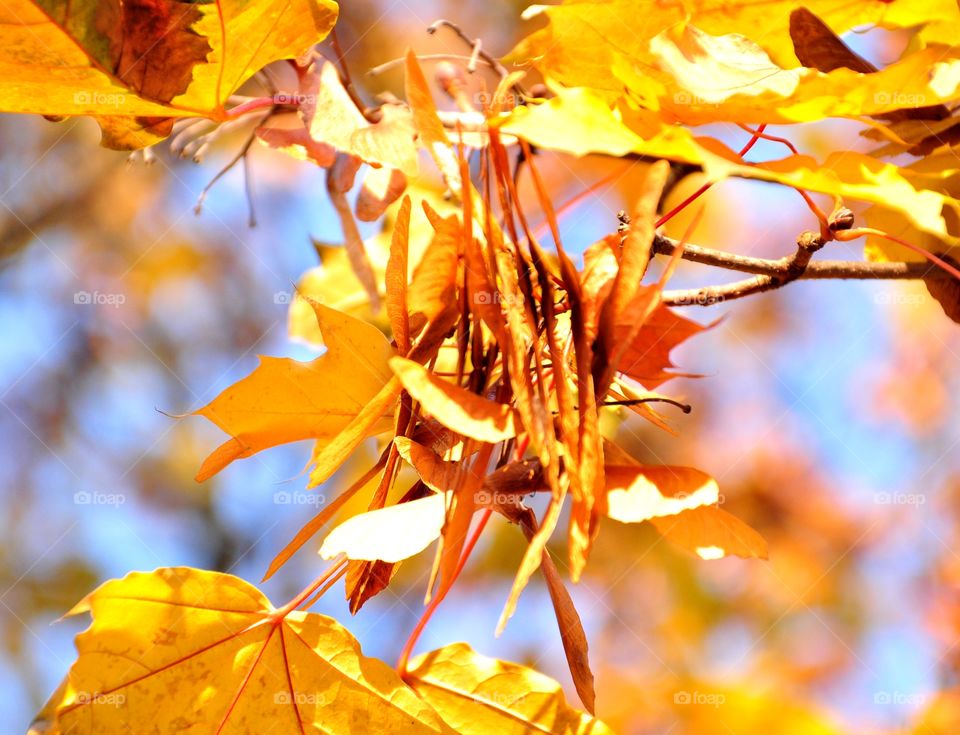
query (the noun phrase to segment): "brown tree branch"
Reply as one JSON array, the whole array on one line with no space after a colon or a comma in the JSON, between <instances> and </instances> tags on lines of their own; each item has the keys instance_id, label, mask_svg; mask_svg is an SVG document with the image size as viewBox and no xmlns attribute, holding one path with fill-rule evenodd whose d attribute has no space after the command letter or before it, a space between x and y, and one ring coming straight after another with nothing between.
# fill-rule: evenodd
<instances>
[{"instance_id":1,"label":"brown tree branch","mask_svg":"<svg viewBox=\"0 0 960 735\"><path fill-rule=\"evenodd\" d=\"M834 279L893 280L950 277L927 262L901 262L877 263L862 261L811 261L812 255L824 245L816 233L805 232L798 239L798 249L794 255L779 259L763 259L735 254L694 245L685 245L681 257L686 260L739 272L756 274L753 277L718 286L664 291L663 302L668 305L697 305L706 306L776 289L798 279ZM677 241L659 235L655 238L653 249L655 253L670 255L681 245Z\"/></svg>"},{"instance_id":2,"label":"brown tree branch","mask_svg":"<svg viewBox=\"0 0 960 735\"><path fill-rule=\"evenodd\" d=\"M882 262L822 260L809 262L800 278L809 279L899 280L938 277L937 270L927 262ZM791 258L777 259L765 259L741 255L695 245L686 244L681 258L689 261L739 272L773 276L784 275L787 269L785 264ZM654 242L653 249L656 254L671 255L679 245L678 241L658 235Z\"/></svg>"},{"instance_id":3,"label":"brown tree branch","mask_svg":"<svg viewBox=\"0 0 960 735\"><path fill-rule=\"evenodd\" d=\"M803 232L797 239L797 249L793 255L774 261L767 261L776 268L774 273L767 275L757 275L751 278L721 286L663 292L663 302L671 305L708 305L775 289L803 276L809 265L813 254L824 246L823 239L817 234L810 232Z\"/></svg>"}]
</instances>

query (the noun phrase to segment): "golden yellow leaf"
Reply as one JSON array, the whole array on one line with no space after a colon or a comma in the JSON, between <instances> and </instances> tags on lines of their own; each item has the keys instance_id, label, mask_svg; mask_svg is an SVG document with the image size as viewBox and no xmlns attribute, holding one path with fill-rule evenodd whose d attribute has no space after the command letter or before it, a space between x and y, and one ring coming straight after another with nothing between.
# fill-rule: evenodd
<instances>
[{"instance_id":1,"label":"golden yellow leaf","mask_svg":"<svg viewBox=\"0 0 960 735\"><path fill-rule=\"evenodd\" d=\"M533 733L557 735L612 735L612 731L603 723L587 714L574 709L567 703L559 683L531 669L518 664L489 658L476 653L466 643L457 643L418 657L411 662L406 679L417 692L440 713L441 717L460 735L529 735Z\"/></svg>"},{"instance_id":2,"label":"golden yellow leaf","mask_svg":"<svg viewBox=\"0 0 960 735\"><path fill-rule=\"evenodd\" d=\"M955 52L938 46L907 54L904 58L872 74L841 67L825 73L809 68L785 69L775 64L760 46L742 34L713 36L691 25L668 29L654 37L650 43L660 72L653 72L644 65L633 67L632 72L619 65L616 73L628 87L638 89L644 97L656 96L663 112L691 125L715 121L732 121L744 123L785 123L808 122L833 117L857 117L882 114L906 108L926 108L932 115L947 116L946 108L929 108L960 97L960 59Z\"/></svg>"},{"instance_id":3,"label":"golden yellow leaf","mask_svg":"<svg viewBox=\"0 0 960 735\"><path fill-rule=\"evenodd\" d=\"M501 128L540 147L579 153L592 152L621 156L632 147L633 152L702 166L707 180L714 182L733 176L777 183L851 200L858 200L879 205L902 216L905 222L923 232L940 237L948 234L942 208L955 206L954 199L941 191L926 188L926 182L903 171L897 166L858 152L834 152L821 161L807 155L792 155L782 159L750 165L743 163L735 153L717 141L694 137L690 131L680 126L665 125L648 111L613 109L594 91L580 89L561 92L549 102L514 112L501 122ZM568 119L572 123L566 136L559 134ZM595 136L590 132L594 127L601 132Z\"/></svg>"},{"instance_id":4,"label":"golden yellow leaf","mask_svg":"<svg viewBox=\"0 0 960 735\"><path fill-rule=\"evenodd\" d=\"M287 607L275 608L259 590L235 576L180 567L133 574L103 584L70 612L92 612L93 624L76 638L79 655L68 676L68 686L57 706L57 721L62 730L76 735L111 735L136 731L216 733L236 735L255 733L346 733L367 732L452 733L439 716L384 663L363 655L356 640L332 618Z\"/></svg>"},{"instance_id":5,"label":"golden yellow leaf","mask_svg":"<svg viewBox=\"0 0 960 735\"><path fill-rule=\"evenodd\" d=\"M392 563L401 561L421 552L440 536L444 523L447 497L443 494L432 494L426 497L362 513L343 522L327 535L320 549L320 557L330 560L343 553L347 558L373 561L378 560Z\"/></svg>"},{"instance_id":6,"label":"golden yellow leaf","mask_svg":"<svg viewBox=\"0 0 960 735\"><path fill-rule=\"evenodd\" d=\"M900 168L899 173L914 187L933 190L947 195L942 212L947 227L944 232L935 232L921 227L905 212L896 207L894 202L878 202L865 210L864 218L868 226L885 232L934 253L948 253L956 259L956 249L960 244L960 180L960 165L950 148ZM869 236L864 247L867 260L882 261L925 261L923 255L887 239Z\"/></svg>"},{"instance_id":7,"label":"golden yellow leaf","mask_svg":"<svg viewBox=\"0 0 960 735\"><path fill-rule=\"evenodd\" d=\"M226 98L253 74L274 60L297 57L328 34L337 19L338 5L330 0L231 0L192 4L164 0L151 6L150 13L135 13L135 6L100 2L61 3L50 0L11 0L0 9L0 46L5 50L0 59L0 103L4 111L57 115L94 115L102 119L105 146L135 148L154 143L169 133L168 118L199 116L221 119Z\"/></svg>"},{"instance_id":8,"label":"golden yellow leaf","mask_svg":"<svg viewBox=\"0 0 960 735\"><path fill-rule=\"evenodd\" d=\"M420 364L398 357L390 359L390 366L410 395L422 404L424 410L445 426L461 434L481 441L494 443L508 439L516 435L518 422L515 417L515 411L508 405L489 400L435 376Z\"/></svg>"},{"instance_id":9,"label":"golden yellow leaf","mask_svg":"<svg viewBox=\"0 0 960 735\"><path fill-rule=\"evenodd\" d=\"M394 351L382 333L373 326L318 303L313 303L315 316L326 339L327 352L312 362L306 363L283 358L260 357L261 363L252 374L226 389L209 404L193 413L205 417L232 436L206 459L197 476L199 482L211 477L232 461L279 444L310 438L330 440L346 427L392 378L388 362Z\"/></svg>"},{"instance_id":10,"label":"golden yellow leaf","mask_svg":"<svg viewBox=\"0 0 960 735\"><path fill-rule=\"evenodd\" d=\"M671 516L689 509L717 503L719 499L719 489L715 480L702 471L685 467L628 465L606 465L605 474L608 517L621 522L638 522L664 516Z\"/></svg>"},{"instance_id":11,"label":"golden yellow leaf","mask_svg":"<svg viewBox=\"0 0 960 735\"><path fill-rule=\"evenodd\" d=\"M719 559L731 554L747 558L768 558L768 548L765 539L755 530L732 514L714 506L702 506L686 510L676 515L651 518L651 522L666 539L706 560Z\"/></svg>"},{"instance_id":12,"label":"golden yellow leaf","mask_svg":"<svg viewBox=\"0 0 960 735\"><path fill-rule=\"evenodd\" d=\"M663 154L658 154L654 143L649 142L623 124L622 120L612 112L609 103L595 90L584 88L574 88L562 91L542 104L519 106L500 122L502 132L522 138L540 147L564 151L580 156L590 153L603 153L620 157L639 150L641 146L651 146L650 155L680 158L683 152L679 145L686 143L689 147L688 155L692 160L700 157L699 149L682 134L672 141L664 139ZM673 150L671 143L678 144L677 150ZM669 137L668 131L662 131L665 138ZM672 152L673 156L667 155L666 151Z\"/></svg>"},{"instance_id":13,"label":"golden yellow leaf","mask_svg":"<svg viewBox=\"0 0 960 735\"><path fill-rule=\"evenodd\" d=\"M292 295L282 292L277 296L281 302L289 299L288 332L291 339L317 348L325 346L312 303L316 301L360 320L385 329L389 326L381 313L375 313L363 286L353 270L346 250L339 246L318 245L321 255L321 265L310 269L302 274ZM382 236L378 235L365 241L365 249L369 257L377 282L382 283L386 259L382 246Z\"/></svg>"},{"instance_id":14,"label":"golden yellow leaf","mask_svg":"<svg viewBox=\"0 0 960 735\"><path fill-rule=\"evenodd\" d=\"M56 721L57 708L69 691L69 679L65 677L47 700L30 725L27 735L61 735L61 730Z\"/></svg>"},{"instance_id":15,"label":"golden yellow leaf","mask_svg":"<svg viewBox=\"0 0 960 735\"><path fill-rule=\"evenodd\" d=\"M617 97L621 92L618 80L609 73L615 56L624 56L640 64L653 64L649 41L663 29L689 22L714 35L756 29L756 39L780 66L796 66L789 31L789 13L799 5L806 6L838 34L859 26L878 25L888 28L907 28L931 22L955 20L956 4L951 0L917 0L907 3L882 0L764 0L691 0L687 2L639 3L635 0L566 0L559 5L532 5L524 14L525 19L545 15L549 24L524 39L507 57L507 61L532 63L546 76L569 87L594 87Z\"/></svg>"}]
</instances>

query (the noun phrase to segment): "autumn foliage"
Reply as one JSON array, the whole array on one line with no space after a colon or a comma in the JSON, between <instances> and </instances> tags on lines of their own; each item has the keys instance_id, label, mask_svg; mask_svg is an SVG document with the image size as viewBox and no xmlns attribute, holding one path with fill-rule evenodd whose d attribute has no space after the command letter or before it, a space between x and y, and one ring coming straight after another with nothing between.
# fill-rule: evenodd
<instances>
[{"instance_id":1,"label":"autumn foliage","mask_svg":"<svg viewBox=\"0 0 960 735\"><path fill-rule=\"evenodd\" d=\"M256 142L325 170L327 195L342 225L343 248L325 254L324 267L305 275L290 306L290 332L325 350L311 362L263 355L254 371L190 415L214 423L226 436L197 469L197 482L277 445L310 439L306 488L316 492L365 444L376 443L378 457L322 507L264 571L268 579L301 549L319 547L318 577L295 598L278 606L237 576L170 566L103 583L69 612L92 614L92 625L76 639L78 657L34 724L35 733L604 733L602 685L591 672L586 633L566 586L581 579L605 520L652 526L665 540L707 562L731 555L761 561L773 552L759 532L721 506L721 488L706 470L640 462L603 425L612 411L630 411L663 432L680 433L691 406L669 392L671 378L692 375L671 352L714 326L677 309L749 296L804 278L923 278L949 317L958 320L958 270L950 249L960 244L956 101L960 98L960 12L953 2L659 2L612 0L533 6L524 15L540 25L501 61L466 39L464 60L424 66L412 50L403 60L404 89L373 107L364 103L335 34L318 52L339 14L332 0L83 3L16 1L1 11L0 102L4 111L97 118L106 147L135 151L170 142L183 150L220 127L234 126ZM532 579L546 585L579 704L570 704L557 682L523 665L487 658L460 642L418 654L418 636L457 581L494 514L511 522L527 544L499 620L502 631ZM727 179L756 180L787 188L810 221L793 251L777 261L726 256L722 236L708 248L664 235L663 227L681 212L697 211L699 194ZM605 156L647 166L632 207L593 244L567 242L562 222L568 204L558 200L538 163L544 152ZM340 622L307 610L317 597L341 582L353 613L390 586L400 563L434 547L424 613L393 666L366 656ZM839 150L819 161L765 126L797 126L831 119L854 121L873 151ZM909 31L912 39L901 57L880 69L851 50L840 36L868 24ZM742 272L744 280L714 288L671 290L668 283L684 258ZM662 206L682 170L702 173L704 186L667 212ZM865 238L865 262L814 259L821 248ZM246 95L252 75L271 64L275 89ZM783 157L752 161L751 152L761 139L781 146ZM481 66L496 83L477 96L467 79ZM739 127L736 151L714 134L716 122ZM364 241L359 222L379 222L384 233ZM367 510L343 519L342 510L359 499ZM867 204L862 226L847 204Z\"/></svg>"}]
</instances>

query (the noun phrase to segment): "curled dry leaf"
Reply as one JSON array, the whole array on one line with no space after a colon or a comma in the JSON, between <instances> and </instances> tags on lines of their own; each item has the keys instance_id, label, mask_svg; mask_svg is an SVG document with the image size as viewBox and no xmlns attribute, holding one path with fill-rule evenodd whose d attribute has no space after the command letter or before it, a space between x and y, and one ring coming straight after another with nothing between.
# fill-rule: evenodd
<instances>
[{"instance_id":1,"label":"curled dry leaf","mask_svg":"<svg viewBox=\"0 0 960 735\"><path fill-rule=\"evenodd\" d=\"M366 602L387 588L398 568L399 564L380 561L371 561L355 560L348 563L344 584L346 597L351 614L356 614Z\"/></svg>"},{"instance_id":2,"label":"curled dry leaf","mask_svg":"<svg viewBox=\"0 0 960 735\"><path fill-rule=\"evenodd\" d=\"M434 491L440 493L453 490L457 479L459 463L444 461L435 452L406 437L399 436L394 438L394 443L400 456L415 469L423 482Z\"/></svg>"},{"instance_id":3,"label":"curled dry leaf","mask_svg":"<svg viewBox=\"0 0 960 735\"><path fill-rule=\"evenodd\" d=\"M445 426L461 434L481 441L494 443L506 440L516 435L517 427L514 411L510 406L489 400L439 378L416 362L397 357L390 360L390 366L408 393L423 406L424 410Z\"/></svg>"},{"instance_id":4,"label":"curled dry leaf","mask_svg":"<svg viewBox=\"0 0 960 735\"><path fill-rule=\"evenodd\" d=\"M405 61L405 86L406 98L413 115L413 125L422 148L426 149L432 157L448 186L455 196L459 196L463 187L459 166L442 123L425 77L413 50L409 48Z\"/></svg>"},{"instance_id":5,"label":"curled dry leaf","mask_svg":"<svg viewBox=\"0 0 960 735\"><path fill-rule=\"evenodd\" d=\"M790 33L796 55L803 65L824 72L830 72L839 69L849 69L862 74L871 74L879 71L876 67L851 50L825 23L808 8L800 7L793 10L790 15ZM950 111L943 105L925 107L917 107L885 113L882 117L891 122L899 122L905 120L942 120L950 116Z\"/></svg>"},{"instance_id":6,"label":"curled dry leaf","mask_svg":"<svg viewBox=\"0 0 960 735\"><path fill-rule=\"evenodd\" d=\"M956 323L960 323L960 280L947 276L940 272L935 272L923 280L930 295L940 304L946 316ZM956 264L957 262L947 256L942 256Z\"/></svg>"},{"instance_id":7,"label":"curled dry leaf","mask_svg":"<svg viewBox=\"0 0 960 735\"><path fill-rule=\"evenodd\" d=\"M455 215L443 218L424 202L424 211L434 228L435 232L414 271L408 291L408 307L411 315L420 315L419 324L436 320L439 316L455 306L459 257L462 246L462 229Z\"/></svg>"},{"instance_id":8,"label":"curled dry leaf","mask_svg":"<svg viewBox=\"0 0 960 735\"><path fill-rule=\"evenodd\" d=\"M371 222L379 219L390 205L403 194L406 187L406 176L398 169L384 166L380 168L370 168L365 174L356 200L355 209L357 217L360 221Z\"/></svg>"},{"instance_id":9,"label":"curled dry leaf","mask_svg":"<svg viewBox=\"0 0 960 735\"><path fill-rule=\"evenodd\" d=\"M419 169L417 150L414 144L415 131L410 110L404 106L393 104L385 104L379 110L381 118L377 123L360 127L352 135L350 145L353 153L369 163L396 169L409 177L417 176Z\"/></svg>"}]
</instances>

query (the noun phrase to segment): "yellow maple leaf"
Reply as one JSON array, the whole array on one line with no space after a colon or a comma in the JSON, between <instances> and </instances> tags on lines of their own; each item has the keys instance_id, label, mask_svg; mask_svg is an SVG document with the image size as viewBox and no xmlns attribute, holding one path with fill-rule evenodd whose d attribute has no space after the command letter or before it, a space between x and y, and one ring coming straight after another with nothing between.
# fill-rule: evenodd
<instances>
[{"instance_id":1,"label":"yellow maple leaf","mask_svg":"<svg viewBox=\"0 0 960 735\"><path fill-rule=\"evenodd\" d=\"M558 682L531 669L518 664L489 658L476 653L466 643L457 643L420 656L412 661L405 678L417 692L439 712L446 722L462 735L527 735L531 733L558 735L612 735L612 731L601 721L568 705Z\"/></svg>"},{"instance_id":2,"label":"yellow maple leaf","mask_svg":"<svg viewBox=\"0 0 960 735\"><path fill-rule=\"evenodd\" d=\"M202 481L214 475L231 462L279 444L306 439L330 440L337 436L387 384L392 376L388 362L395 353L383 334L374 326L318 303L313 303L314 312L327 346L327 352L311 362L306 363L284 358L261 357L261 363L252 374L226 389L210 403L194 413L205 417L232 436L206 459L198 473L197 480ZM382 427L375 421L371 428L375 432Z\"/></svg>"},{"instance_id":3,"label":"yellow maple leaf","mask_svg":"<svg viewBox=\"0 0 960 735\"><path fill-rule=\"evenodd\" d=\"M109 735L142 731L214 733L240 735L255 733L354 733L358 732L453 733L429 704L423 701L386 663L362 655L358 642L331 617L295 610L298 600L276 609L258 589L235 576L183 567L131 573L122 579L106 582L71 610L70 614L93 613L93 624L77 637L78 658L71 668L55 707L56 727L75 735Z\"/></svg>"}]
</instances>

